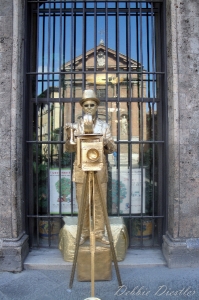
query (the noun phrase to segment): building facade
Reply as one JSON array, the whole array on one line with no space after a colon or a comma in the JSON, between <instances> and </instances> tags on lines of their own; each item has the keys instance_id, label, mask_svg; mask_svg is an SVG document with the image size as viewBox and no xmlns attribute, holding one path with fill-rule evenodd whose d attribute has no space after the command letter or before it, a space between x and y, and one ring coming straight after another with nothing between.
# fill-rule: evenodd
<instances>
[{"instance_id":1,"label":"building facade","mask_svg":"<svg viewBox=\"0 0 199 300\"><path fill-rule=\"evenodd\" d=\"M185 2L177 0L143 1L90 1L42 1L8 0L2 1L0 10L1 82L2 108L0 113L1 127L0 137L1 141L0 220L0 271L21 271L30 247L57 247L57 234L62 225L62 217L66 214L75 215L77 211L73 184L71 183L73 155L68 155L64 148L65 133L63 129L66 122L74 122L82 115L78 102L85 87L95 89L100 100L99 116L109 122L118 149L117 157L111 156L107 157L109 169L108 208L109 216L122 216L126 223L130 238L130 247L161 247L165 258L169 267L198 266L199 244L199 220L198 181L199 176L198 149L198 118L199 112L197 94L198 87L199 17L199 3L195 0ZM145 237L144 221L150 221L152 231ZM139 234L134 231L138 223L141 229ZM139 185L138 191L133 189L134 183Z\"/></svg>"}]
</instances>

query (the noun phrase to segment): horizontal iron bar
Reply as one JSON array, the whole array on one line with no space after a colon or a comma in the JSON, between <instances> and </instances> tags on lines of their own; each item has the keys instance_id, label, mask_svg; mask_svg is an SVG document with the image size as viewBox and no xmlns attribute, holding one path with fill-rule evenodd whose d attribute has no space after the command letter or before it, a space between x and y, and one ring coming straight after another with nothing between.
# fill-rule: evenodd
<instances>
[{"instance_id":1,"label":"horizontal iron bar","mask_svg":"<svg viewBox=\"0 0 199 300\"><path fill-rule=\"evenodd\" d=\"M26 143L30 143L43 144L64 144L67 142L63 141L26 141Z\"/></svg>"},{"instance_id":2,"label":"horizontal iron bar","mask_svg":"<svg viewBox=\"0 0 199 300\"><path fill-rule=\"evenodd\" d=\"M132 0L134 1L130 0L87 0L86 2L134 2L143 3L147 2L152 3L150 2L157 3L161 3L165 1L166 0ZM71 1L71 3L75 2L73 3L80 2L85 2L84 0L72 0L68 1L68 0L67 1L61 0L57 1L57 0L48 1L34 0L28 0L28 3L38 3L42 4L55 3L53 4L60 3L70 3Z\"/></svg>"},{"instance_id":3,"label":"horizontal iron bar","mask_svg":"<svg viewBox=\"0 0 199 300\"><path fill-rule=\"evenodd\" d=\"M111 70L106 72L94 71L73 71L69 70L71 71L52 72L27 72L26 75L46 75L44 76L51 75L72 75L81 74L102 75L106 75L106 73L108 78L109 72L111 72L111 76L113 74L126 74L130 75L135 74L146 75L155 74L160 75L158 74L163 75L166 73L164 72L148 72L142 71L144 72L125 71L117 71ZM73 63L73 60L72 61Z\"/></svg>"},{"instance_id":4,"label":"horizontal iron bar","mask_svg":"<svg viewBox=\"0 0 199 300\"><path fill-rule=\"evenodd\" d=\"M125 215L121 214L121 216L125 218L136 219L151 219L164 218L164 216L139 216ZM64 214L62 215L27 215L27 217L32 218L59 218L67 216L70 216L70 214L66 215ZM74 214L74 216L78 216L78 214ZM110 215L113 216L115 215Z\"/></svg>"},{"instance_id":5,"label":"horizontal iron bar","mask_svg":"<svg viewBox=\"0 0 199 300\"><path fill-rule=\"evenodd\" d=\"M83 8L73 8L73 15L71 15L71 8L62 8L61 11L61 15L60 12L60 8L51 8L50 10L47 8L40 8L39 11L39 16L48 18L50 16L59 16L57 15L66 16L76 16L76 13L78 13L78 17L83 15ZM123 13L127 13L131 16L134 16L134 14L140 13L140 8L130 8L130 10L127 8L119 8L119 16L125 14ZM142 8L142 15L148 14L147 15L148 17L151 16L152 13L153 15L158 12L158 9L153 9L153 13L151 12L151 8ZM93 10L93 8L85 8L85 13L88 13L88 16L94 16L95 14ZM100 13L100 16L106 16L106 13L103 11L106 9L102 8L96 8L96 14ZM108 13L107 14L107 15L118 12L117 11L117 8L107 8ZM35 9L34 8L33 12L37 13L37 10Z\"/></svg>"},{"instance_id":6,"label":"horizontal iron bar","mask_svg":"<svg viewBox=\"0 0 199 300\"><path fill-rule=\"evenodd\" d=\"M137 216L127 215L123 215L121 216L125 218L136 219L152 219L163 218L165 217L161 215L159 216L143 216L145 215Z\"/></svg>"},{"instance_id":7,"label":"horizontal iron bar","mask_svg":"<svg viewBox=\"0 0 199 300\"><path fill-rule=\"evenodd\" d=\"M55 103L59 102L68 103L77 103L79 102L81 98L45 98L41 98L37 97L39 98L33 98L32 97L31 102L36 103ZM129 102L127 103L136 102L147 102L145 103L151 102L156 103L160 102L160 99L158 98L133 98L128 97L130 98L119 98L119 102ZM108 101L99 99L102 103L111 102L118 102L117 98L109 98L106 100Z\"/></svg>"},{"instance_id":8,"label":"horizontal iron bar","mask_svg":"<svg viewBox=\"0 0 199 300\"><path fill-rule=\"evenodd\" d=\"M145 140L139 141L128 141L121 140L117 141L113 141L117 144L163 144L166 142L162 141L143 141Z\"/></svg>"},{"instance_id":9,"label":"horizontal iron bar","mask_svg":"<svg viewBox=\"0 0 199 300\"><path fill-rule=\"evenodd\" d=\"M66 215L52 215L54 216L50 215L41 215L43 216L37 215L27 215L27 217L32 218L50 218L48 219L53 218L60 218L64 216Z\"/></svg>"},{"instance_id":10,"label":"horizontal iron bar","mask_svg":"<svg viewBox=\"0 0 199 300\"><path fill-rule=\"evenodd\" d=\"M159 143L163 144L165 142L163 141L147 141L141 140L143 141L137 141L120 140L116 141L113 141L117 144L161 144ZM26 143L45 144L64 144L67 142L63 141L38 141L34 140L36 141L26 141Z\"/></svg>"}]
</instances>

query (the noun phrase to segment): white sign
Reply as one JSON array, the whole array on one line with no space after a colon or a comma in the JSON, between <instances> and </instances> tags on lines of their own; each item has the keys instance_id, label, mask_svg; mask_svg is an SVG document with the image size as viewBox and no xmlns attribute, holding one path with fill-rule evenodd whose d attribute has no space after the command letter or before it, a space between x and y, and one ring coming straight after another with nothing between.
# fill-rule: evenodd
<instances>
[{"instance_id":1,"label":"white sign","mask_svg":"<svg viewBox=\"0 0 199 300\"><path fill-rule=\"evenodd\" d=\"M60 206L61 208L61 213L64 214L70 214L71 212L71 170L68 168L61 169L61 179L60 176L59 169L57 168L53 168L55 169L50 169L50 213L53 214L59 214L60 210ZM73 184L73 212L77 212L79 210L78 209L75 192L75 184Z\"/></svg>"},{"instance_id":2,"label":"white sign","mask_svg":"<svg viewBox=\"0 0 199 300\"><path fill-rule=\"evenodd\" d=\"M120 204L120 213L123 214L129 214L130 208L130 196L131 198L131 213L134 214L140 214L141 212L141 200L142 202L142 212L145 213L145 169L143 169L143 180L141 180L141 170L140 168L132 169L132 174L131 183L132 187L130 193L130 174L128 169L126 168L122 168L121 166L120 171L120 183L119 188L120 192L119 194L120 200L119 198ZM115 167L112 170L112 213L117 213L118 199L118 171ZM143 193L142 190L141 185L142 183L143 189Z\"/></svg>"}]
</instances>

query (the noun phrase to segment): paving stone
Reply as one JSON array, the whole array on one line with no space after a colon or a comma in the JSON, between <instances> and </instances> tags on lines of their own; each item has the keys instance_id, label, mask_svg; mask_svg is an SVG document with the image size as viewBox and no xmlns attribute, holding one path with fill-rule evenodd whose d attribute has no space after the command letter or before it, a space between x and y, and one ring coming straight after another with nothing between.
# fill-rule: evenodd
<instances>
[{"instance_id":1,"label":"paving stone","mask_svg":"<svg viewBox=\"0 0 199 300\"><path fill-rule=\"evenodd\" d=\"M116 275L113 268L113 275L111 281L105 281L95 282L95 296L103 300L130 299L147 299L151 300L158 299L184 299L199 300L199 268L194 268L170 269L165 266L158 266L160 267L141 268L133 267L131 268L121 267L120 271L123 287L119 289ZM90 282L78 282L75 277L72 289L69 293L68 288L70 277L70 271L66 270L24 270L22 273L14 274L0 273L0 281L5 276L4 284L0 285L0 299L5 300L31 300L83 300L90 296L91 286Z\"/></svg>"}]
</instances>

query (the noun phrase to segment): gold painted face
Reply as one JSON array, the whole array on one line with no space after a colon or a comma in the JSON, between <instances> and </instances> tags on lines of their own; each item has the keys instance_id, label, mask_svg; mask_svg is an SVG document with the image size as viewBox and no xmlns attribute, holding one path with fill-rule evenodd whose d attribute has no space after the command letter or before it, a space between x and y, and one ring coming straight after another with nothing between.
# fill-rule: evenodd
<instances>
[{"instance_id":1,"label":"gold painted face","mask_svg":"<svg viewBox=\"0 0 199 300\"><path fill-rule=\"evenodd\" d=\"M93 118L94 116L95 118L96 112L98 107L95 101L91 100L88 100L84 102L82 108L84 112L84 113L89 114L91 114Z\"/></svg>"}]
</instances>

